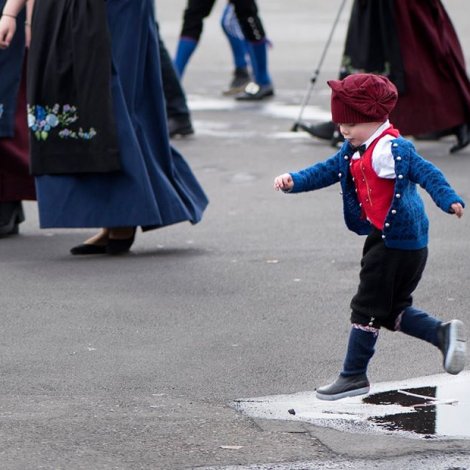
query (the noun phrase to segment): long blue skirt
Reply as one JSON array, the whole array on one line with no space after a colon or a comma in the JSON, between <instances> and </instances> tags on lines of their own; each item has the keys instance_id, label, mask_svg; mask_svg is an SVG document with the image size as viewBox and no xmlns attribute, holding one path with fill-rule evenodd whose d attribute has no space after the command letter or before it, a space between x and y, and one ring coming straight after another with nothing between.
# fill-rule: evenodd
<instances>
[{"instance_id":1,"label":"long blue skirt","mask_svg":"<svg viewBox=\"0 0 470 470\"><path fill-rule=\"evenodd\" d=\"M118 172L99 174L61 175L45 175L36 178L40 221L41 228L59 228L140 226L144 229L156 228L184 221L198 223L209 201L184 158L170 146L165 112L156 29L152 0L108 0L107 5L112 47L113 72L111 88L118 135L122 169ZM35 7L40 8L41 2L37 2Z\"/></svg>"}]
</instances>

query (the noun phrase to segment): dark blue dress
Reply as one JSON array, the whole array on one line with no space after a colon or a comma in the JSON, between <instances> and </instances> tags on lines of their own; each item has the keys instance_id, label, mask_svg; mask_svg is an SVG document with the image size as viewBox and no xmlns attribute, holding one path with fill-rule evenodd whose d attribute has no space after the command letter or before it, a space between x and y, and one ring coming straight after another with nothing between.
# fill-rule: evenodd
<instances>
[{"instance_id":1,"label":"dark blue dress","mask_svg":"<svg viewBox=\"0 0 470 470\"><path fill-rule=\"evenodd\" d=\"M22 76L23 60L25 48L25 35L23 27L18 27L15 35L10 45L7 49L0 51L0 138L10 137L14 137L15 118L17 107L17 99ZM17 20L19 25L24 24L25 18L25 12L23 9L19 14ZM0 0L0 13L2 10L6 0Z\"/></svg>"},{"instance_id":2,"label":"dark blue dress","mask_svg":"<svg viewBox=\"0 0 470 470\"><path fill-rule=\"evenodd\" d=\"M198 223L209 201L188 165L179 153L170 146L166 122L154 12L152 0L108 0L106 4L112 48L113 73L111 86L113 106L116 122L121 163L121 170L117 172L62 175L44 175L36 178L40 219L41 228L141 226L145 230L184 221ZM38 0L35 8L41 8L41 0Z\"/></svg>"}]
</instances>

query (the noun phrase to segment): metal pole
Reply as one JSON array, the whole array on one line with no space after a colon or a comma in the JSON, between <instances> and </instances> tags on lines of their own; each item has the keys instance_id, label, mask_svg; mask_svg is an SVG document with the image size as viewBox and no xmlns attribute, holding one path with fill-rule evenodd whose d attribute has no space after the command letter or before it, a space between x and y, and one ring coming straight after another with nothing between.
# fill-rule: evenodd
<instances>
[{"instance_id":1,"label":"metal pole","mask_svg":"<svg viewBox=\"0 0 470 470\"><path fill-rule=\"evenodd\" d=\"M291 131L296 132L299 127L303 113L308 103L309 103L313 88L318 78L322 66L333 37L334 33L347 0L343 0L338 11L334 22L326 43L321 56L318 64L312 77L311 77L309 86L305 94L298 117L291 130Z\"/></svg>"}]
</instances>

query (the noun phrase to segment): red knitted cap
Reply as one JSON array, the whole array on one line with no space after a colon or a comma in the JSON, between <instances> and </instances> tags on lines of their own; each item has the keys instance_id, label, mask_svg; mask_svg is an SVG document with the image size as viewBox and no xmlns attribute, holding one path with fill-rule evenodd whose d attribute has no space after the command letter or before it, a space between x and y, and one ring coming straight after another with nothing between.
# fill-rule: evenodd
<instances>
[{"instance_id":1,"label":"red knitted cap","mask_svg":"<svg viewBox=\"0 0 470 470\"><path fill-rule=\"evenodd\" d=\"M331 101L331 110L333 122L337 124L346 123L357 123L385 121L394 107L398 98L398 93L394 84L384 76L372 74L361 73L349 75L342 80L331 80L327 82L332 90Z\"/></svg>"}]
</instances>

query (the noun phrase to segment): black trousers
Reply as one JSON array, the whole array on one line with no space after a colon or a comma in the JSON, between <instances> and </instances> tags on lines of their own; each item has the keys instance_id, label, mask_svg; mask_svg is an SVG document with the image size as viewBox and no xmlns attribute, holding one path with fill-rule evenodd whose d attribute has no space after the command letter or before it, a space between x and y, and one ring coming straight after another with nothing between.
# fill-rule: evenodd
<instances>
[{"instance_id":1,"label":"black trousers","mask_svg":"<svg viewBox=\"0 0 470 470\"><path fill-rule=\"evenodd\" d=\"M399 314L407 307L412 306L412 294L421 279L427 260L427 248L416 250L403 250L387 248L382 238L382 231L374 229L365 241L361 263L360 280L357 292L351 302L351 322L379 327L383 326L389 329L394 330L396 320Z\"/></svg>"},{"instance_id":2,"label":"black trousers","mask_svg":"<svg viewBox=\"0 0 470 470\"><path fill-rule=\"evenodd\" d=\"M237 18L246 40L253 42L264 40L266 36L262 22L258 15L258 9L255 0L230 0L234 7ZM203 21L211 12L215 4L216 0L188 0L186 8L183 17L183 25L181 33L181 37L188 37L198 41L200 38L203 28Z\"/></svg>"},{"instance_id":3,"label":"black trousers","mask_svg":"<svg viewBox=\"0 0 470 470\"><path fill-rule=\"evenodd\" d=\"M177 117L190 118L190 113L185 92L183 88L180 80L174 67L173 62L163 41L160 35L158 22L157 24L158 42L159 48L162 78L163 89L165 100L167 116L171 118Z\"/></svg>"}]
</instances>

